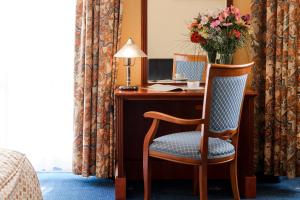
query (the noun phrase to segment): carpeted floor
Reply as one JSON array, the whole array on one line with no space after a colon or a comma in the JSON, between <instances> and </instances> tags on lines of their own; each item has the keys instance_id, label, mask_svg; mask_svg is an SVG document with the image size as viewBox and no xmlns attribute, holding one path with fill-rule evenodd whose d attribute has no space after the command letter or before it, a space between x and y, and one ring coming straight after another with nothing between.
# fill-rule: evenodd
<instances>
[{"instance_id":1,"label":"carpeted floor","mask_svg":"<svg viewBox=\"0 0 300 200\"><path fill-rule=\"evenodd\" d=\"M73 175L72 173L38 173L39 180L41 185L44 200L111 200L115 198L114 191L114 184L112 180L102 179L98 179L94 177L84 178L80 176Z\"/></svg>"},{"instance_id":2,"label":"carpeted floor","mask_svg":"<svg viewBox=\"0 0 300 200\"><path fill-rule=\"evenodd\" d=\"M43 195L45 200L113 200L115 196L114 193L114 184L112 180L104 179L98 179L94 177L85 178L68 173L37 173L41 184ZM259 182L257 186L257 199L270 200L281 200L288 199L293 200L300 199L300 178L289 180L282 177L280 183L265 183ZM190 181L179 181L173 182L171 181L153 182L152 195L152 199L157 200L195 200L199 197L192 195L192 185ZM223 200L232 199L230 184L230 182L224 181L209 181L208 185L209 191L208 190L209 199ZM127 199L138 200L143 198L143 186L142 182L128 182Z\"/></svg>"}]
</instances>

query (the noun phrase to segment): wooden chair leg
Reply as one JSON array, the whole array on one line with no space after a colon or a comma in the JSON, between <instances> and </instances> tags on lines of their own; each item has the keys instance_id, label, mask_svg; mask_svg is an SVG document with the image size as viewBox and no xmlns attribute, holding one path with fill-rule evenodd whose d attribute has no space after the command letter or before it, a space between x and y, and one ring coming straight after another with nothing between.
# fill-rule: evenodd
<instances>
[{"instance_id":1,"label":"wooden chair leg","mask_svg":"<svg viewBox=\"0 0 300 200\"><path fill-rule=\"evenodd\" d=\"M193 182L193 193L194 195L198 195L199 193L199 166L194 166Z\"/></svg>"},{"instance_id":2,"label":"wooden chair leg","mask_svg":"<svg viewBox=\"0 0 300 200\"><path fill-rule=\"evenodd\" d=\"M199 168L199 184L200 188L199 186L200 192L200 200L206 200L208 199L207 194L207 164L202 164Z\"/></svg>"},{"instance_id":3,"label":"wooden chair leg","mask_svg":"<svg viewBox=\"0 0 300 200\"><path fill-rule=\"evenodd\" d=\"M151 172L150 157L149 157L147 152L146 156L144 152L143 159L143 168L144 184L144 200L150 200L151 188Z\"/></svg>"},{"instance_id":4,"label":"wooden chair leg","mask_svg":"<svg viewBox=\"0 0 300 200\"><path fill-rule=\"evenodd\" d=\"M230 164L230 175L232 191L234 196L234 200L240 200L240 198L238 186L237 169L237 159L233 160Z\"/></svg>"}]
</instances>

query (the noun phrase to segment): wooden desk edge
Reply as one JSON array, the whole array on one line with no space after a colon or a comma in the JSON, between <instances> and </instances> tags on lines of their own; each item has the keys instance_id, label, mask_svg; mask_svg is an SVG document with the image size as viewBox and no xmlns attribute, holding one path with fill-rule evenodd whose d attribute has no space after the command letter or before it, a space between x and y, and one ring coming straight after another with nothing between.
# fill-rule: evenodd
<instances>
[{"instance_id":1,"label":"wooden desk edge","mask_svg":"<svg viewBox=\"0 0 300 200\"><path fill-rule=\"evenodd\" d=\"M203 96L204 94L204 89L200 90L190 91L173 91L163 92L153 91L145 89L140 89L137 91L122 91L118 89L115 90L115 95L116 97L125 96L191 96L189 97ZM245 96L257 96L257 92L255 90L251 89L246 89L245 94Z\"/></svg>"}]
</instances>

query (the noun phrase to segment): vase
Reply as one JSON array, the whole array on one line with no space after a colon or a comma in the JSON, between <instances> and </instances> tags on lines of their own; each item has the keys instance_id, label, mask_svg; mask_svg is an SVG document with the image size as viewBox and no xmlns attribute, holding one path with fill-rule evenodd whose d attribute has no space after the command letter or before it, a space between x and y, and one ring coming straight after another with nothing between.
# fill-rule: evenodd
<instances>
[{"instance_id":1,"label":"vase","mask_svg":"<svg viewBox=\"0 0 300 200\"><path fill-rule=\"evenodd\" d=\"M209 51L207 52L209 63L215 63L217 52L215 51Z\"/></svg>"},{"instance_id":2,"label":"vase","mask_svg":"<svg viewBox=\"0 0 300 200\"><path fill-rule=\"evenodd\" d=\"M219 60L220 64L232 64L233 58L233 54L231 53L224 53L226 54L219 53L219 57L220 55Z\"/></svg>"}]
</instances>

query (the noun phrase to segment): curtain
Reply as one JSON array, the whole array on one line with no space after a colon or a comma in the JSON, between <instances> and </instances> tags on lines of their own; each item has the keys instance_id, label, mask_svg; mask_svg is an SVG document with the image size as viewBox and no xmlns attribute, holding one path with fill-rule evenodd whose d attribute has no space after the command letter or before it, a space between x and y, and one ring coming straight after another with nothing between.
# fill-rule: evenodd
<instances>
[{"instance_id":1,"label":"curtain","mask_svg":"<svg viewBox=\"0 0 300 200\"><path fill-rule=\"evenodd\" d=\"M84 176L95 175L102 178L112 177L114 175L115 157L115 137L113 129L114 125L113 110L114 99L113 94L115 86L116 74L116 64L113 56L117 49L120 39L121 18L122 10L122 0L77 0L76 17L75 50L74 92L74 131L73 154L73 173Z\"/></svg>"},{"instance_id":2,"label":"curtain","mask_svg":"<svg viewBox=\"0 0 300 200\"><path fill-rule=\"evenodd\" d=\"M256 100L255 111L256 120L255 125L256 130L255 141L255 158L258 170L259 162L263 168L264 174L269 175L295 177L297 168L297 161L300 161L300 75L299 77L300 68L300 0L252 0L251 6L252 18L252 22L254 33L254 56L255 66L253 70L253 84L258 93Z\"/></svg>"}]
</instances>

